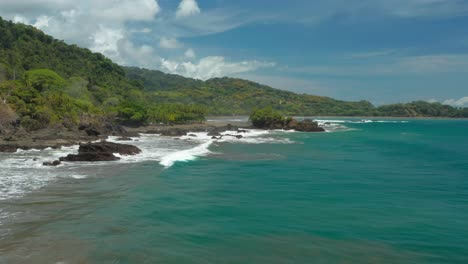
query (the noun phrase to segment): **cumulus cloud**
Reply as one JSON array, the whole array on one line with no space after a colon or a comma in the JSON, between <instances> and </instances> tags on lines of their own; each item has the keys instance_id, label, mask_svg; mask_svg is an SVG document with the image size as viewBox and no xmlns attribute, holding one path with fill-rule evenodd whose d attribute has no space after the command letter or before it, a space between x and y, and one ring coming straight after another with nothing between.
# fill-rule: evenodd
<instances>
[{"instance_id":1,"label":"cumulus cloud","mask_svg":"<svg viewBox=\"0 0 468 264\"><path fill-rule=\"evenodd\" d=\"M172 38L162 37L160 40L159 45L161 48L168 49L173 49L180 48L183 46L176 38Z\"/></svg>"},{"instance_id":2,"label":"cumulus cloud","mask_svg":"<svg viewBox=\"0 0 468 264\"><path fill-rule=\"evenodd\" d=\"M179 5L176 13L176 17L178 18L191 16L199 14L201 12L197 2L194 0L182 0Z\"/></svg>"},{"instance_id":3,"label":"cumulus cloud","mask_svg":"<svg viewBox=\"0 0 468 264\"><path fill-rule=\"evenodd\" d=\"M40 18L39 16L33 26L39 29L41 29L45 28L49 26L49 17L47 16L40 16Z\"/></svg>"},{"instance_id":4,"label":"cumulus cloud","mask_svg":"<svg viewBox=\"0 0 468 264\"><path fill-rule=\"evenodd\" d=\"M184 54L186 57L191 59L196 58L196 54L194 50L191 48L189 48L189 50L188 48Z\"/></svg>"},{"instance_id":5,"label":"cumulus cloud","mask_svg":"<svg viewBox=\"0 0 468 264\"><path fill-rule=\"evenodd\" d=\"M449 99L442 102L444 104L453 106L458 107L468 107L468 96L457 99Z\"/></svg>"},{"instance_id":6,"label":"cumulus cloud","mask_svg":"<svg viewBox=\"0 0 468 264\"><path fill-rule=\"evenodd\" d=\"M262 68L275 66L274 64L252 60L251 61L229 62L220 56L209 56L198 60L194 50L190 48L181 51L175 50L184 46L178 41L178 37L204 34L223 31L237 26L237 23L226 22L225 12L207 12L205 17L196 15L201 12L196 0L181 0L175 16L157 16L161 9L157 0L83 0L79 1L71 0L0 0L0 16L14 21L32 25L57 38L65 40L68 44L75 44L103 54L119 64L157 69L200 79L206 79L253 71ZM147 44L152 37L160 40L154 44ZM229 21L238 21L235 17L231 17ZM190 17L191 22L187 19L180 19Z\"/></svg>"},{"instance_id":7,"label":"cumulus cloud","mask_svg":"<svg viewBox=\"0 0 468 264\"><path fill-rule=\"evenodd\" d=\"M228 76L230 75L252 71L262 68L275 66L274 63L255 61L227 62L224 57L218 56L209 56L199 60L197 63L189 62L180 62L163 59L161 61L161 68L171 73L178 74L198 79L204 80L216 77Z\"/></svg>"},{"instance_id":8,"label":"cumulus cloud","mask_svg":"<svg viewBox=\"0 0 468 264\"><path fill-rule=\"evenodd\" d=\"M20 1L0 0L0 15L14 21L32 25L57 38L62 39L71 44L77 44L103 54L119 63L128 64L140 55L142 51L147 52L148 48L143 45L135 45L132 41L131 30L127 27L128 23L152 21L161 10L156 0L102 0L98 1L90 0L82 0L78 2L74 0L34 0ZM150 32L147 28L143 32ZM125 51L125 56L121 53Z\"/></svg>"}]
</instances>

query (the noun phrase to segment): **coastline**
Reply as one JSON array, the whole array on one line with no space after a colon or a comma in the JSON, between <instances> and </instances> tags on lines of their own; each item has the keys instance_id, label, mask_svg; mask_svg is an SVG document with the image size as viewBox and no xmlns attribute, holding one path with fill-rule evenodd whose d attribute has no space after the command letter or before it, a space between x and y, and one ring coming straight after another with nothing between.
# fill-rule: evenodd
<instances>
[{"instance_id":1,"label":"coastline","mask_svg":"<svg viewBox=\"0 0 468 264\"><path fill-rule=\"evenodd\" d=\"M123 138L130 137L138 137L142 134L160 134L164 136L173 136L175 137L185 135L190 132L224 132L229 130L246 129L252 127L248 122L206 121L201 123L166 125L154 125L134 127L123 126L113 131L96 131L95 135L88 135L85 131L73 130L69 130L62 128L48 128L35 131L31 133L16 133L12 135L0 135L0 153L5 152L10 153L15 152L19 149L25 150L29 150L33 149L42 150L49 148L56 149L63 147L67 147L107 139L111 136L115 136Z\"/></svg>"}]
</instances>

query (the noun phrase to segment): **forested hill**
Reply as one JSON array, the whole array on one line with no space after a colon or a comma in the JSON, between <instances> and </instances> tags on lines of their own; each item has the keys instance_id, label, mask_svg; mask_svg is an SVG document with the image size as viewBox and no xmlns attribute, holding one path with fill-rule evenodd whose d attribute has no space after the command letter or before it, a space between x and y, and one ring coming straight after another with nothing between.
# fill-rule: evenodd
<instances>
[{"instance_id":1,"label":"forested hill","mask_svg":"<svg viewBox=\"0 0 468 264\"><path fill-rule=\"evenodd\" d=\"M298 94L273 88L250 81L230 78L217 78L206 81L192 79L151 70L121 67L102 55L56 39L31 26L13 23L0 18L0 133L9 125L20 126L30 131L50 126L62 125L72 130L82 124L101 124L105 122L117 122L136 125L154 122L168 122L172 123L203 120L205 114L222 115L250 114L254 108L270 106L288 115L352 115L433 116L468 117L467 109L456 109L452 107L420 102L409 104L385 106L377 108L367 101L347 102L326 97Z\"/></svg>"},{"instance_id":2,"label":"forested hill","mask_svg":"<svg viewBox=\"0 0 468 264\"><path fill-rule=\"evenodd\" d=\"M169 102L173 103L178 102L199 104L207 106L210 114L221 115L246 115L251 113L254 108L270 106L288 115L367 115L374 108L371 103L366 101L356 102L348 102L336 100L331 98L302 94L298 94L291 92L272 88L268 86L245 80L232 78L216 78L205 81L196 80L175 75L165 73L158 71L130 67L125 69L129 78L137 82L141 82L152 101L160 103L163 102Z\"/></svg>"},{"instance_id":3,"label":"forested hill","mask_svg":"<svg viewBox=\"0 0 468 264\"><path fill-rule=\"evenodd\" d=\"M247 80L231 78L218 78L202 81L171 74L167 74L160 71L143 69L132 67L124 67L128 78L141 84L152 102L175 102L192 103L204 105L208 108L210 114L221 115L247 115L255 108L260 108L271 106L287 115L307 115L311 116L319 115L354 116L386 116L409 117L468 117L468 108L460 109L438 103L430 103L423 101L419 101L408 103L387 105L376 107L367 101L351 102L336 100L331 98L304 94L299 94L283 90L276 89Z\"/></svg>"},{"instance_id":4,"label":"forested hill","mask_svg":"<svg viewBox=\"0 0 468 264\"><path fill-rule=\"evenodd\" d=\"M181 122L202 120L206 110L200 106L176 104L155 104L149 100L140 83L127 78L124 69L101 54L73 45L68 45L47 35L31 26L13 23L0 18L0 133L13 123L30 131L51 126L63 125L71 130L82 124L100 124L108 122L116 122L132 124L142 124L150 122Z\"/></svg>"}]
</instances>

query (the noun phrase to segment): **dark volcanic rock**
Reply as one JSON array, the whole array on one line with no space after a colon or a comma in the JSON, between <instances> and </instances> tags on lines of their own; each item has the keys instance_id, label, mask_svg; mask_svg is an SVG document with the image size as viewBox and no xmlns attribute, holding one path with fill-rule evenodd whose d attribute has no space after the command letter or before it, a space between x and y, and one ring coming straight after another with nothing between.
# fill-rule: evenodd
<instances>
[{"instance_id":1,"label":"dark volcanic rock","mask_svg":"<svg viewBox=\"0 0 468 264\"><path fill-rule=\"evenodd\" d=\"M78 152L78 154L71 154L66 157L60 158L60 161L67 161L71 162L80 161L88 161L92 162L97 161L113 161L121 159L113 154L117 153L121 155L135 155L141 153L140 149L134 146L125 144L120 144L109 142L99 142L97 143L89 143L80 145Z\"/></svg>"},{"instance_id":2,"label":"dark volcanic rock","mask_svg":"<svg viewBox=\"0 0 468 264\"><path fill-rule=\"evenodd\" d=\"M132 141L132 139L128 137L121 137L116 140L118 141Z\"/></svg>"},{"instance_id":3,"label":"dark volcanic rock","mask_svg":"<svg viewBox=\"0 0 468 264\"><path fill-rule=\"evenodd\" d=\"M66 157L64 157L60 158L60 161L74 162L85 161L91 162L102 161L115 161L120 159L121 158L117 157L112 153L101 153L95 152L93 153L82 153L75 155L74 154L70 154Z\"/></svg>"},{"instance_id":4,"label":"dark volcanic rock","mask_svg":"<svg viewBox=\"0 0 468 264\"><path fill-rule=\"evenodd\" d=\"M208 133L207 136L218 137L223 136L217 131L212 131Z\"/></svg>"},{"instance_id":5,"label":"dark volcanic rock","mask_svg":"<svg viewBox=\"0 0 468 264\"><path fill-rule=\"evenodd\" d=\"M80 125L78 129L84 131L85 131L88 136L99 136L101 133L96 127L92 126L84 125Z\"/></svg>"},{"instance_id":6,"label":"dark volcanic rock","mask_svg":"<svg viewBox=\"0 0 468 264\"><path fill-rule=\"evenodd\" d=\"M12 153L16 152L18 148L19 148L21 147L17 144L2 144L4 145L0 145L0 152L3 152Z\"/></svg>"},{"instance_id":7,"label":"dark volcanic rock","mask_svg":"<svg viewBox=\"0 0 468 264\"><path fill-rule=\"evenodd\" d=\"M295 119L289 119L285 121L280 121L273 123L266 124L266 125L262 127L258 127L256 128L265 129L275 129L294 130L302 132L323 132L326 130L325 129L319 126L318 123L308 119L302 121L298 121Z\"/></svg>"},{"instance_id":8,"label":"dark volcanic rock","mask_svg":"<svg viewBox=\"0 0 468 264\"><path fill-rule=\"evenodd\" d=\"M61 161L57 160L56 160L52 162L45 162L44 161L43 166L57 166L61 164Z\"/></svg>"},{"instance_id":9,"label":"dark volcanic rock","mask_svg":"<svg viewBox=\"0 0 468 264\"><path fill-rule=\"evenodd\" d=\"M117 153L121 155L135 155L141 153L141 150L135 146L131 145L124 144L120 144L109 142L99 142L97 143L92 143L84 144L80 145L79 149L79 153L113 153Z\"/></svg>"},{"instance_id":10,"label":"dark volcanic rock","mask_svg":"<svg viewBox=\"0 0 468 264\"><path fill-rule=\"evenodd\" d=\"M318 123L313 121L309 119L307 119L301 122L298 122L293 119L287 126L287 128L297 130L295 131L308 132L323 132L326 130L325 129L319 126Z\"/></svg>"},{"instance_id":11,"label":"dark volcanic rock","mask_svg":"<svg viewBox=\"0 0 468 264\"><path fill-rule=\"evenodd\" d=\"M235 135L228 134L221 136L221 138L224 137L233 137L239 139L243 138L243 136L241 135Z\"/></svg>"}]
</instances>

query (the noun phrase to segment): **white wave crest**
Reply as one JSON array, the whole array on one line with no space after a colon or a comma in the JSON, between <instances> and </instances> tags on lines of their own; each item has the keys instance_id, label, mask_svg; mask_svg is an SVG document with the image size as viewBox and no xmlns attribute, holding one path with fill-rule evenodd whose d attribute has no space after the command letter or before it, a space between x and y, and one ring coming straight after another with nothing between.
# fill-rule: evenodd
<instances>
[{"instance_id":1,"label":"white wave crest","mask_svg":"<svg viewBox=\"0 0 468 264\"><path fill-rule=\"evenodd\" d=\"M209 148L213 141L211 140L202 144L190 149L183 150L168 154L161 159L160 164L166 167L170 167L176 162L184 162L193 160L197 158L197 157L204 156L210 153Z\"/></svg>"}]
</instances>

